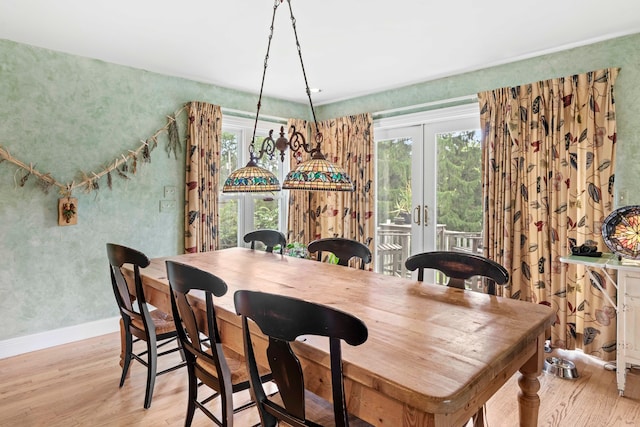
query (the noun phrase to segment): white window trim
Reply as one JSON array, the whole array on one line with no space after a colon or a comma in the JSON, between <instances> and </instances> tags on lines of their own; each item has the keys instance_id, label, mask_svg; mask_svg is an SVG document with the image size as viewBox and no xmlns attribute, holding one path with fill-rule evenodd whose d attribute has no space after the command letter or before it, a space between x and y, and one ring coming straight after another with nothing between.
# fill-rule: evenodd
<instances>
[{"instance_id":1,"label":"white window trim","mask_svg":"<svg viewBox=\"0 0 640 427\"><path fill-rule=\"evenodd\" d=\"M426 111L413 113L391 117L374 119L374 136L376 129L390 129L398 127L403 127L415 125L419 125L479 116L479 107L477 103L471 103L462 105L442 108Z\"/></svg>"}]
</instances>

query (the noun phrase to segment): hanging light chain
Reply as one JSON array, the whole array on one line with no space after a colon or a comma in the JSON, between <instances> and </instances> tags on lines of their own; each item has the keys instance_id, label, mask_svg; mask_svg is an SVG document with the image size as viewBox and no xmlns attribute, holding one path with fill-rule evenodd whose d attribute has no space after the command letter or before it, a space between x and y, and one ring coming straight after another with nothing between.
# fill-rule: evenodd
<instances>
[{"instance_id":1,"label":"hanging light chain","mask_svg":"<svg viewBox=\"0 0 640 427\"><path fill-rule=\"evenodd\" d=\"M263 142L260 152L256 157L255 152L254 144L256 136L258 122L265 79L268 66L268 62L271 43L274 32L274 25L276 13L278 7L283 0L275 0L274 3L269 35L268 36L268 44L264 60L264 64L261 84L253 132L249 150L250 154L250 161L254 161L262 157L265 152L270 156L273 156L274 149L269 150L271 145L275 145L272 138L272 132L270 132L269 137L264 140L267 142L265 151L265 143Z\"/></svg>"},{"instance_id":2,"label":"hanging light chain","mask_svg":"<svg viewBox=\"0 0 640 427\"><path fill-rule=\"evenodd\" d=\"M308 97L316 130L316 133L318 133L318 126L314 108L312 103L311 92L309 87L305 69L302 56L301 48L298 37L296 23L296 19L293 14L291 3L291 0L287 0L288 5L290 13L290 17L295 38L296 46L298 52L303 75L304 79L306 92ZM316 149L319 150L319 145ZM316 140L318 139L316 136Z\"/></svg>"},{"instance_id":3,"label":"hanging light chain","mask_svg":"<svg viewBox=\"0 0 640 427\"><path fill-rule=\"evenodd\" d=\"M276 150L280 151L281 160L284 161L286 148L291 148L294 152L302 149L313 156L321 155L321 149L322 135L319 129L313 104L311 97L311 92L309 86L296 27L296 18L294 17L290 0L287 0L289 8L291 21L305 85L306 92L308 97L315 128L315 139L316 145L313 149L307 142L303 134L292 126L291 133L291 140L287 140L283 127L281 127L280 136L275 142L272 136L272 130L263 141L259 152L256 156L254 146L264 85L268 63L270 48L274 32L274 25L276 12L278 7L284 0L275 0L274 4L267 49L264 61L263 73L254 126L250 149L250 162L254 162L260 159L264 153L272 159Z\"/></svg>"}]
</instances>

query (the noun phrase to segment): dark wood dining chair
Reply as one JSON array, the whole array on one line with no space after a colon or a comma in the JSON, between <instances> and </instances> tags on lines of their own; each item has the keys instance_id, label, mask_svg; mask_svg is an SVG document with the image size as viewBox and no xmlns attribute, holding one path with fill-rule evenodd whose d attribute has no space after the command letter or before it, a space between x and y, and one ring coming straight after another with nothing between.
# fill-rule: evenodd
<instances>
[{"instance_id":1,"label":"dark wood dining chair","mask_svg":"<svg viewBox=\"0 0 640 427\"><path fill-rule=\"evenodd\" d=\"M506 285L509 280L509 274L505 268L498 263L483 256L461 252L449 251L432 251L413 255L408 258L405 262L406 268L410 271L418 270L418 280L423 281L425 269L434 269L440 271L449 278L448 286L461 289L465 289L465 281L475 276L488 278L487 294L495 295L495 285Z\"/></svg>"},{"instance_id":2,"label":"dark wood dining chair","mask_svg":"<svg viewBox=\"0 0 640 427\"><path fill-rule=\"evenodd\" d=\"M227 285L222 279L212 274L184 264L167 260L166 267L171 292L170 297L173 316L178 335L185 353L188 375L188 402L185 426L191 425L197 407L219 426L232 427L235 413L254 405L251 400L234 408L233 401L233 394L250 388L248 372L244 357L222 343L217 323L216 313L213 297L223 296L227 291ZM198 322L200 312L195 306L197 300L188 294L194 290L203 291L206 310L206 322ZM220 419L204 405L217 397L221 398L221 415ZM198 399L198 390L200 382L213 390L213 394L203 399ZM270 381L271 375L266 368L259 367L259 382Z\"/></svg>"},{"instance_id":3,"label":"dark wood dining chair","mask_svg":"<svg viewBox=\"0 0 640 427\"><path fill-rule=\"evenodd\" d=\"M177 338L177 334L172 316L160 310L149 310L143 290L140 274L140 269L148 266L150 261L142 252L118 244L108 243L106 247L110 266L110 273L113 291L121 314L124 337L124 355L120 387L124 384L132 359L138 361L147 368L147 379L144 403L144 409L150 408L156 376L173 371L186 365L183 361L157 373L158 357L170 354L181 350ZM129 286L121 269L124 264L129 264L133 266L134 274L134 287ZM146 346L144 351L137 352L134 348L134 344L140 341L144 341ZM176 341L176 346L171 346L159 353L159 349Z\"/></svg>"},{"instance_id":4,"label":"dark wood dining chair","mask_svg":"<svg viewBox=\"0 0 640 427\"><path fill-rule=\"evenodd\" d=\"M255 230L245 234L244 239L245 243L251 243L251 249L255 249L255 241L262 242L266 247L266 252L272 252L277 245L280 245L280 254L283 254L287 243L285 235L281 232L277 230L265 229L258 230Z\"/></svg>"},{"instance_id":5,"label":"dark wood dining chair","mask_svg":"<svg viewBox=\"0 0 640 427\"><path fill-rule=\"evenodd\" d=\"M317 261L323 261L322 252L329 252L335 255L338 259L338 265L348 266L351 258L356 257L360 258L360 269L364 270L365 264L371 263L372 257L371 250L364 244L355 240L337 237L332 238L324 238L315 240L308 244L308 249L309 253L317 253Z\"/></svg>"},{"instance_id":6,"label":"dark wood dining chair","mask_svg":"<svg viewBox=\"0 0 640 427\"><path fill-rule=\"evenodd\" d=\"M495 285L506 285L509 280L509 273L503 266L494 261L479 255L452 251L431 251L410 256L405 262L406 268L411 271L418 270L418 280L423 282L425 269L434 269L440 271L449 278L448 286L466 290L465 281L473 277L482 277L487 278L487 294L496 295ZM472 419L474 427L484 426L485 406L482 406L474 415Z\"/></svg>"},{"instance_id":7,"label":"dark wood dining chair","mask_svg":"<svg viewBox=\"0 0 640 427\"><path fill-rule=\"evenodd\" d=\"M325 306L285 296L239 289L234 295L236 311L242 318L245 355L250 372L251 389L264 427L275 427L280 420L294 427L334 425L338 427L355 426L368 426L371 425L347 413L344 390L341 350L341 339L354 347L367 341L368 331L364 323L353 315ZM331 371L332 404L306 389L302 367L291 343L302 335L315 335L329 338L329 344ZM259 379L254 348L249 327L250 318L268 338L267 358L279 392L273 396L267 396Z\"/></svg>"}]
</instances>

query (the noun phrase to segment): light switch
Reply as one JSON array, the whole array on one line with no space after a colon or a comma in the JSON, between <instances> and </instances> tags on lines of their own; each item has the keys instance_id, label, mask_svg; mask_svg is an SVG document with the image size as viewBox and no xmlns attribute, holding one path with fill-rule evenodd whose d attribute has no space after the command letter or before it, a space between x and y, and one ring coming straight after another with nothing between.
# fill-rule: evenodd
<instances>
[{"instance_id":1,"label":"light switch","mask_svg":"<svg viewBox=\"0 0 640 427\"><path fill-rule=\"evenodd\" d=\"M167 199L175 199L176 195L176 187L174 186L165 186L164 189L164 198Z\"/></svg>"},{"instance_id":2,"label":"light switch","mask_svg":"<svg viewBox=\"0 0 640 427\"><path fill-rule=\"evenodd\" d=\"M163 213L171 212L176 210L176 203L178 203L174 200L161 200L160 203L160 212Z\"/></svg>"}]
</instances>

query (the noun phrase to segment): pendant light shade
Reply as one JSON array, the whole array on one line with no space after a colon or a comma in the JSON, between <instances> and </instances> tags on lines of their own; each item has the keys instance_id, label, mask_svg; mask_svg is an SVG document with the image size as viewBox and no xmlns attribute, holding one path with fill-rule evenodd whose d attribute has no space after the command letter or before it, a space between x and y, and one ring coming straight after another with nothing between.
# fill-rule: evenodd
<instances>
[{"instance_id":1,"label":"pendant light shade","mask_svg":"<svg viewBox=\"0 0 640 427\"><path fill-rule=\"evenodd\" d=\"M236 170L231 173L226 180L223 186L223 192L273 192L280 191L280 184L276 176L269 171L257 165L253 159L244 167Z\"/></svg>"},{"instance_id":2,"label":"pendant light shade","mask_svg":"<svg viewBox=\"0 0 640 427\"><path fill-rule=\"evenodd\" d=\"M317 151L311 160L300 163L294 171L289 172L285 180L282 185L283 189L295 190L318 191L354 191L354 186L350 178L343 168L326 160L324 156Z\"/></svg>"}]
</instances>

